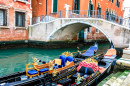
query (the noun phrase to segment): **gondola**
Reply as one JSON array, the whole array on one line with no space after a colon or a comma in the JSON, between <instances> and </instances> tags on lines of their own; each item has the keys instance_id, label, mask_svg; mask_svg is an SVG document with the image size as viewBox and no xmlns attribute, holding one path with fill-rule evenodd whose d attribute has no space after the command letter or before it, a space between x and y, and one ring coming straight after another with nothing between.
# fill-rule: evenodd
<instances>
[{"instance_id":1,"label":"gondola","mask_svg":"<svg viewBox=\"0 0 130 86\"><path fill-rule=\"evenodd\" d=\"M55 77L52 77L52 81L45 85L46 86L52 86L50 85L55 86L59 85L64 86L91 86L93 83L95 81L105 74L106 72L110 72L110 70L112 66L114 59L115 61L116 53L116 49L115 51L114 47L112 43L111 46L107 51L101 58L101 56L94 58L88 58L79 63L79 65L71 68L70 70L62 74L62 75L60 74ZM37 85L39 86L41 84Z\"/></svg>"},{"instance_id":2,"label":"gondola","mask_svg":"<svg viewBox=\"0 0 130 86\"><path fill-rule=\"evenodd\" d=\"M32 58L34 59L34 63L30 63L26 66L33 65L32 69L30 73L33 71L34 72L38 72L38 74L35 74L31 76L30 75L27 70L27 66L26 68L26 71L22 71L18 72L8 75L7 75L0 77L0 85L11 86L34 86L40 83L43 85L47 84L45 83L47 82L51 82L52 80L52 76L53 78L52 73L53 75L56 70L57 72L58 70L59 74L63 74L64 72L68 71L73 67L74 67L80 63L78 62L80 62L84 59L77 59L79 60L75 59L78 57L72 57L71 54L71 53L67 52L63 53L60 57L61 61L60 60L61 64L59 65L57 65L56 66L56 61L57 63L58 64L59 61L57 60L56 59L50 62L45 63L40 65L37 65L38 60L36 58ZM54 63L55 65L53 66L57 69L50 68L51 66L49 68L49 64L50 66L52 62L52 64ZM41 67L43 72L41 73L39 69L41 69ZM93 45L97 47L97 43L96 43ZM98 51L96 50L98 49L94 50L92 51L94 52ZM64 55L68 54L67 55L67 56ZM93 55L92 53L91 57ZM68 65L65 64L68 63Z\"/></svg>"}]
</instances>

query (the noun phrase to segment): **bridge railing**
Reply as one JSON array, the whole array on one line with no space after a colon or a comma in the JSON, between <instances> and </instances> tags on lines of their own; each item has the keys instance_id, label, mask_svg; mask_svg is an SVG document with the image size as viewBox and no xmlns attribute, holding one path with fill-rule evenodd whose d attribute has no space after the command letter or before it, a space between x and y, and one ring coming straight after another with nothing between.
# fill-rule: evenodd
<instances>
[{"instance_id":1,"label":"bridge railing","mask_svg":"<svg viewBox=\"0 0 130 86\"><path fill-rule=\"evenodd\" d=\"M112 14L106 11L92 10L67 10L69 11L64 10L63 11L59 11L54 13L52 13L48 15L40 15L42 16L32 18L32 24L34 24L42 22L49 22L54 20L58 18L99 18L109 21L122 25L124 20L125 20L125 18Z\"/></svg>"}]
</instances>

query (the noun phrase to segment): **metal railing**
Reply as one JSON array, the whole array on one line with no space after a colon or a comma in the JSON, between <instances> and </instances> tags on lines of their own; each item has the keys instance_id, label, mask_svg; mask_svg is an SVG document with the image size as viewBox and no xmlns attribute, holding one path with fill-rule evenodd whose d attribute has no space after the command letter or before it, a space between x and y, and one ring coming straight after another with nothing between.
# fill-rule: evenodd
<instances>
[{"instance_id":1,"label":"metal railing","mask_svg":"<svg viewBox=\"0 0 130 86\"><path fill-rule=\"evenodd\" d=\"M123 25L123 20L124 22L125 18L115 15L105 11L93 10L67 10L69 11L64 10L63 11L59 11L55 13L52 13L48 15L40 15L42 16L32 18L32 24L34 24L42 22L49 22L54 20L58 18L98 18L113 22L118 24Z\"/></svg>"}]
</instances>

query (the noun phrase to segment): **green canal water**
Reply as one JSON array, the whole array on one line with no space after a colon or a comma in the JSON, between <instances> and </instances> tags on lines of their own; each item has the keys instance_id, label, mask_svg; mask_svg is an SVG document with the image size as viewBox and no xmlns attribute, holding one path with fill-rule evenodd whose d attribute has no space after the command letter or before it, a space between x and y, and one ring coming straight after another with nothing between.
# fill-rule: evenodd
<instances>
[{"instance_id":1,"label":"green canal water","mask_svg":"<svg viewBox=\"0 0 130 86\"><path fill-rule=\"evenodd\" d=\"M75 46L74 48L70 48L58 49L47 49L31 48L20 48L8 49L0 50L0 76L6 75L9 74L20 71L22 71L26 70L26 64L32 62L33 62L32 57L35 57L43 61L47 61L52 60L56 58L59 58L59 55L62 55L60 54L66 51L72 52L76 52L77 50L77 49ZM99 45L98 48L97 54L104 52L108 49L110 44L108 43L104 43L102 44L97 44ZM80 50L79 48L80 52L82 50L86 50L92 45L89 45L85 46L80 46Z\"/></svg>"}]
</instances>

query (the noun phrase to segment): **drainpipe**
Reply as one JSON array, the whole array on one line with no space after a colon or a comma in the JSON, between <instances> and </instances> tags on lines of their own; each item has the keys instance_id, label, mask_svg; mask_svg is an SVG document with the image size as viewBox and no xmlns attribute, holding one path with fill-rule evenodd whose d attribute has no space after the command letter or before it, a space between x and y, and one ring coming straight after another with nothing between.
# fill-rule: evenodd
<instances>
[{"instance_id":1,"label":"drainpipe","mask_svg":"<svg viewBox=\"0 0 130 86\"><path fill-rule=\"evenodd\" d=\"M46 1L46 16L47 14L47 0Z\"/></svg>"}]
</instances>

